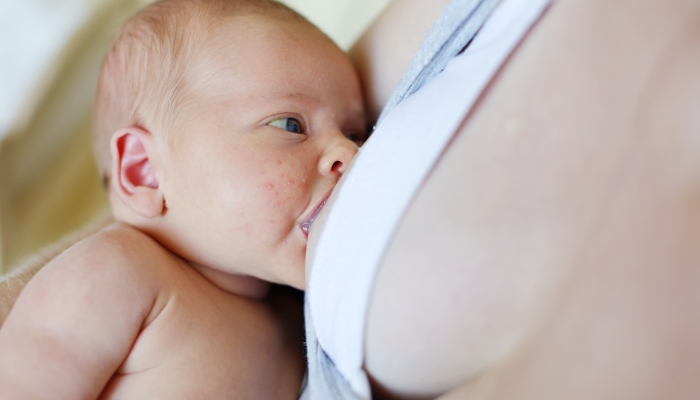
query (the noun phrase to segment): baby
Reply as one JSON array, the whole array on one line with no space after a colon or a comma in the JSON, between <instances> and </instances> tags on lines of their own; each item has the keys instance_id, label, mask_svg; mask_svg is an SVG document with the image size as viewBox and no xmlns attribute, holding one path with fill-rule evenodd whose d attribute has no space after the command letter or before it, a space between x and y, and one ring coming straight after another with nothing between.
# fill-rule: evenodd
<instances>
[{"instance_id":1,"label":"baby","mask_svg":"<svg viewBox=\"0 0 700 400\"><path fill-rule=\"evenodd\" d=\"M117 222L73 246L43 268L25 288L0 332L0 399L50 398L55 399L113 398L137 399L218 398L280 399L297 397L305 370L300 344L292 341L283 317L264 300L270 282L304 287L304 262L308 228L358 149L356 142L364 139L365 123L359 81L349 60L326 36L288 8L268 0L164 0L145 9L122 28L103 63L93 117L93 140L97 163L107 185L113 217Z\"/></svg>"}]
</instances>

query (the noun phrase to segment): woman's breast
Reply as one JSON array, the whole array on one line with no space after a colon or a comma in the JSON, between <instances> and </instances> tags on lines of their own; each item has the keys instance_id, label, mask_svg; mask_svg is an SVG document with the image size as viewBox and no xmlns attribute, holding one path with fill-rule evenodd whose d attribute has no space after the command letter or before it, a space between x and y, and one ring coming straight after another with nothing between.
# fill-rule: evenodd
<instances>
[{"instance_id":1,"label":"woman's breast","mask_svg":"<svg viewBox=\"0 0 700 400\"><path fill-rule=\"evenodd\" d=\"M621 268L628 264L659 272L650 261L658 243L679 227L654 223L651 216L667 212L669 220L677 218L650 193L663 192L668 201L691 188L691 182L680 183L681 167L700 170L685 150L692 142L682 130L667 127L689 126L690 116L668 111L682 108L698 79L686 54L699 45L676 24L691 7L688 2L675 4L624 2L557 1L504 67L466 119L405 214L379 268L369 308L364 365L376 382L393 394L438 395L514 357L570 316L565 310L596 303L598 296L611 296L636 281L634 269ZM640 327L631 323L618 328L633 333ZM598 273L593 279L577 279L591 271ZM680 204L672 213L691 212ZM625 249L635 243L638 255ZM595 285L613 280L613 284L602 288ZM684 89L683 79L695 82ZM652 288L657 279L642 283ZM680 43L686 50L673 49Z\"/></svg>"}]
</instances>

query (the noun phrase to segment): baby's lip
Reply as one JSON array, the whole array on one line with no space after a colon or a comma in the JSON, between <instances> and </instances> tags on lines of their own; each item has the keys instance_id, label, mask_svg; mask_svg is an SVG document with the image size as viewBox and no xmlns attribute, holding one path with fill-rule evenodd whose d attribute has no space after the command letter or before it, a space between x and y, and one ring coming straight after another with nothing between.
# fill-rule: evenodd
<instances>
[{"instance_id":1,"label":"baby's lip","mask_svg":"<svg viewBox=\"0 0 700 400\"><path fill-rule=\"evenodd\" d=\"M331 193L328 193L319 204L311 214L308 219L301 223L300 226L306 237L308 237L309 230L311 225L322 209L328 200Z\"/></svg>"}]
</instances>

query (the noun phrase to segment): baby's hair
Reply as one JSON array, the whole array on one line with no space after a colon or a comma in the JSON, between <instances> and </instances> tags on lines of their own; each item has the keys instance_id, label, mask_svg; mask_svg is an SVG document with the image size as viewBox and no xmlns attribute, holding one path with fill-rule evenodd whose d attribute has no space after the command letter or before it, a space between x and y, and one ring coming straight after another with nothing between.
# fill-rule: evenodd
<instances>
[{"instance_id":1,"label":"baby's hair","mask_svg":"<svg viewBox=\"0 0 700 400\"><path fill-rule=\"evenodd\" d=\"M196 87L197 77L192 76L192 65L203 43L226 19L247 14L262 14L286 20L293 20L310 25L305 19L287 7L273 0L161 0L149 6L130 19L118 32L102 63L92 118L92 142L98 168L103 180L103 185L108 189L111 169L110 141L112 134L122 127L136 126L150 131L157 130L167 136L178 123L177 119L182 107L186 103Z\"/></svg>"}]
</instances>

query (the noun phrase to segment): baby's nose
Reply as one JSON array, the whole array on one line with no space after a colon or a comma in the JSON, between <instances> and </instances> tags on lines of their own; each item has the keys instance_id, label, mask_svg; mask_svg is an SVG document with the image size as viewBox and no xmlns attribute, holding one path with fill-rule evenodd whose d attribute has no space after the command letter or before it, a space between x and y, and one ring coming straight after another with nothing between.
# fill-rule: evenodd
<instances>
[{"instance_id":1,"label":"baby's nose","mask_svg":"<svg viewBox=\"0 0 700 400\"><path fill-rule=\"evenodd\" d=\"M328 146L324 154L321 158L319 164L319 172L323 175L334 173L341 175L344 173L347 167L358 151L357 145L343 135L335 135L329 142Z\"/></svg>"}]
</instances>

